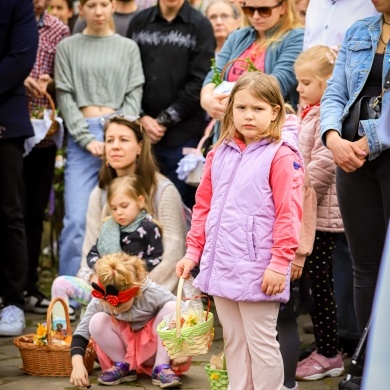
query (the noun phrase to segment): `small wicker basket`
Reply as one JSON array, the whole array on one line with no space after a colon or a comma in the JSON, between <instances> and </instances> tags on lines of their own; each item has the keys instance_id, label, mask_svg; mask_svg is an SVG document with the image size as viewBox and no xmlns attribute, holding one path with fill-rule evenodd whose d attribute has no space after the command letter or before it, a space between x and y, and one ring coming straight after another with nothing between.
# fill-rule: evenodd
<instances>
[{"instance_id":1,"label":"small wicker basket","mask_svg":"<svg viewBox=\"0 0 390 390\"><path fill-rule=\"evenodd\" d=\"M57 343L53 343L52 335L49 330L47 333L47 345L41 346L33 344L33 334L29 334L15 338L14 343L19 349L21 354L23 366L20 368L30 375L37 376L70 376L72 369L70 350L70 346ZM47 313L47 329L51 329L52 325L52 311L56 302L59 302L64 306L68 335L72 334L68 311L66 303L60 298L56 298L51 301ZM84 359L84 364L89 374L92 372L96 355L95 351L90 341L87 347Z\"/></svg>"},{"instance_id":2,"label":"small wicker basket","mask_svg":"<svg viewBox=\"0 0 390 390\"><path fill-rule=\"evenodd\" d=\"M208 377L211 390L227 390L229 383L228 375L227 370L223 370L211 369L209 364L208 363L205 367Z\"/></svg>"},{"instance_id":3,"label":"small wicker basket","mask_svg":"<svg viewBox=\"0 0 390 390\"><path fill-rule=\"evenodd\" d=\"M210 300L207 311L204 312L206 319L204 323L182 329L181 326L181 298L184 279L180 278L178 287L176 303L176 329L166 330L163 329L166 325L163 320L157 327L157 332L161 339L171 359L176 359L176 358L206 354L211 346L214 333L214 329L213 327L214 319L213 315L210 311Z\"/></svg>"},{"instance_id":4,"label":"small wicker basket","mask_svg":"<svg viewBox=\"0 0 390 390\"><path fill-rule=\"evenodd\" d=\"M58 129L59 125L57 121L55 119L55 112L56 110L54 102L52 98L49 93L45 92L45 95L48 100L50 105L51 113L50 120L51 118L52 123L46 135L47 136L49 136L55 133Z\"/></svg>"},{"instance_id":5,"label":"small wicker basket","mask_svg":"<svg viewBox=\"0 0 390 390\"><path fill-rule=\"evenodd\" d=\"M51 111L50 118L52 122L52 123L46 134L46 136L50 136L52 135L58 130L59 126L58 122L56 121L55 116L56 110L54 102L50 94L46 91L42 91L43 94L47 99L49 103L49 107ZM30 109L31 111L31 106Z\"/></svg>"}]
</instances>

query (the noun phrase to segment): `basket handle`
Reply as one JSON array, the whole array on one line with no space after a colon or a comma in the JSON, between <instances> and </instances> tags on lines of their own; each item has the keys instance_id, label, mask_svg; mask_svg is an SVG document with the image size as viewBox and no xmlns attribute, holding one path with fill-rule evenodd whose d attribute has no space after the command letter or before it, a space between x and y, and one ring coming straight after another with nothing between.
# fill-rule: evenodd
<instances>
[{"instance_id":1,"label":"basket handle","mask_svg":"<svg viewBox=\"0 0 390 390\"><path fill-rule=\"evenodd\" d=\"M42 91L42 92L48 100L49 102L50 108L52 112L50 120L51 119L54 124L55 120L55 105L53 100L50 94L46 91Z\"/></svg>"},{"instance_id":2,"label":"basket handle","mask_svg":"<svg viewBox=\"0 0 390 390\"><path fill-rule=\"evenodd\" d=\"M201 150L205 142L209 137L214 126L216 122L216 120L214 119L212 119L206 128L203 136L199 142L196 149L197 151L197 153L201 154Z\"/></svg>"},{"instance_id":3,"label":"basket handle","mask_svg":"<svg viewBox=\"0 0 390 390\"><path fill-rule=\"evenodd\" d=\"M47 322L47 346L49 347L52 343L52 313L54 306L57 302L61 303L64 309L65 313L66 324L66 328L68 336L72 336L72 330L69 317L67 305L63 299L58 297L51 300L50 304L47 311L46 324Z\"/></svg>"},{"instance_id":4,"label":"basket handle","mask_svg":"<svg viewBox=\"0 0 390 390\"><path fill-rule=\"evenodd\" d=\"M182 277L180 277L177 291L176 308L176 338L180 338L181 336L181 310L182 290L185 279ZM189 298L185 298L182 300L190 300L194 298L199 298L204 297L208 298L208 303L206 315L205 321L206 320L207 322L211 304L210 298L207 295L203 294L201 295L197 295L193 297Z\"/></svg>"},{"instance_id":5,"label":"basket handle","mask_svg":"<svg viewBox=\"0 0 390 390\"><path fill-rule=\"evenodd\" d=\"M236 58L227 62L224 66L221 71L221 79L223 80L228 67L235 62L246 62L246 60L242 58Z\"/></svg>"}]
</instances>

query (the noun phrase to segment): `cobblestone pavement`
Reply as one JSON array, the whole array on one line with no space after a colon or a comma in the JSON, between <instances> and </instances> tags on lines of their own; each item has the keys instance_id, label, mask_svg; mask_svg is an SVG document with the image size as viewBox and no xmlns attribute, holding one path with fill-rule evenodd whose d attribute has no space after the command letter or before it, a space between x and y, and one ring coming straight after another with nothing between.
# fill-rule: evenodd
<instances>
[{"instance_id":1,"label":"cobblestone pavement","mask_svg":"<svg viewBox=\"0 0 390 390\"><path fill-rule=\"evenodd\" d=\"M56 389L65 390L76 389L69 382L69 378L53 377L39 377L26 375L20 368L22 363L18 348L14 346L12 337L0 337L0 390L49 390ZM223 349L222 334L222 330L216 317L214 344L208 354L194 357L192 366L189 372L182 376L183 382L181 389L186 390L194 389L201 390L209 390L208 378L205 372L205 365L209 362L211 355L219 353ZM299 390L338 390L338 384L342 377L338 378L327 378L321 381L309 382L299 382ZM115 389L135 388L147 390L157 389L158 387L152 385L149 377L141 375L136 382L128 383L115 386ZM24 333L35 333L37 322L45 322L45 316L31 313L26 313L27 327ZM99 388L96 382L97 375L101 372L97 363L93 372L90 378L92 386L91 390ZM313 335L302 335L302 345L309 345L313 340ZM301 316L298 321L302 323L308 320L308 316ZM348 366L350 359L345 359L344 364ZM105 387L99 386L100 390Z\"/></svg>"}]
</instances>

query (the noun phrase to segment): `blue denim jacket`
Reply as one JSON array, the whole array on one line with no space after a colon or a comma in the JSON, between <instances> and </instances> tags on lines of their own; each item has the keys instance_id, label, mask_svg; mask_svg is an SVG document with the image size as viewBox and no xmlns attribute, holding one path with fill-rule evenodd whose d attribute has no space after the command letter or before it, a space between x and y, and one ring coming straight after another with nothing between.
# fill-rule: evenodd
<instances>
[{"instance_id":1,"label":"blue denim jacket","mask_svg":"<svg viewBox=\"0 0 390 390\"><path fill-rule=\"evenodd\" d=\"M276 77L279 83L283 95L291 104L296 105L298 98L296 90L297 83L294 70L294 62L303 49L303 42L304 28L295 28L286 34L281 41L274 42L266 51L264 69L266 74L270 74ZM257 38L257 31L252 27L247 27L232 32L229 36L217 58L216 65L217 69L221 71L227 62L240 56ZM203 86L211 82L213 71L211 70L207 75L204 81ZM272 35L272 30L268 30L266 34L268 36Z\"/></svg>"},{"instance_id":2,"label":"blue denim jacket","mask_svg":"<svg viewBox=\"0 0 390 390\"><path fill-rule=\"evenodd\" d=\"M338 58L335 65L332 76L328 81L326 89L321 101L321 135L325 144L325 132L332 129L337 130L341 135L342 129L342 122L348 114L351 106L359 95L367 80L373 61L379 41L382 28L382 15L371 17L355 22L347 31L339 52ZM369 160L375 159L384 150L389 148L383 142L383 137L378 129L379 119L374 120L364 120L360 121L358 132L360 136L367 136L369 148ZM386 74L390 67L390 50L388 46L385 52L383 66L382 80L384 80ZM389 107L390 101L390 92L385 92L383 99L382 106Z\"/></svg>"}]
</instances>

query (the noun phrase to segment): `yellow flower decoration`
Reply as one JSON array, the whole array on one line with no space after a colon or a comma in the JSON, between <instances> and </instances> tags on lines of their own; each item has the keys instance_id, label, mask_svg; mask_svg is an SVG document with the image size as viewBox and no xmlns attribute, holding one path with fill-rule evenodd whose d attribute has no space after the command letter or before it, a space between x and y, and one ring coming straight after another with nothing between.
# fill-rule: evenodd
<instances>
[{"instance_id":1,"label":"yellow flower decoration","mask_svg":"<svg viewBox=\"0 0 390 390\"><path fill-rule=\"evenodd\" d=\"M215 380L216 380L220 379L220 375L216 373L212 373L210 376L210 379Z\"/></svg>"},{"instance_id":2,"label":"yellow flower decoration","mask_svg":"<svg viewBox=\"0 0 390 390\"><path fill-rule=\"evenodd\" d=\"M46 324L40 324L38 321L38 325L36 333L33 338L33 341L35 345L46 345L47 343L47 328Z\"/></svg>"},{"instance_id":3,"label":"yellow flower decoration","mask_svg":"<svg viewBox=\"0 0 390 390\"><path fill-rule=\"evenodd\" d=\"M47 334L47 328L45 324L40 324L38 321L38 325L36 335L39 337L45 337Z\"/></svg>"}]
</instances>

